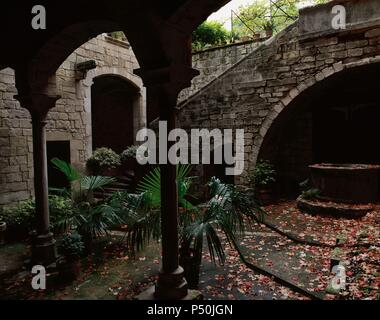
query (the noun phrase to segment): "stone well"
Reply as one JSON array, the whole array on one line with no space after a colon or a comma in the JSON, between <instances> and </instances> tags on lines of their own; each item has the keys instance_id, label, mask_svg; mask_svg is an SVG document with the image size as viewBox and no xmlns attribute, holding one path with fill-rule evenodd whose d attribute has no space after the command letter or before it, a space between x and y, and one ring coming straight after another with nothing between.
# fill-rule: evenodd
<instances>
[{"instance_id":1,"label":"stone well","mask_svg":"<svg viewBox=\"0 0 380 320\"><path fill-rule=\"evenodd\" d=\"M320 197L321 199L339 202L360 204L377 202L379 198L379 172L380 166L376 165L358 164L316 164L310 166L312 185L321 191Z\"/></svg>"},{"instance_id":2,"label":"stone well","mask_svg":"<svg viewBox=\"0 0 380 320\"><path fill-rule=\"evenodd\" d=\"M380 166L367 164L315 164L310 166L312 186L321 192L315 199L305 199L301 197L297 198L298 206L302 211L313 214L327 214L337 216L358 217L364 215L373 208L372 204L376 203L379 199L380 192L379 189L379 180Z\"/></svg>"}]
</instances>

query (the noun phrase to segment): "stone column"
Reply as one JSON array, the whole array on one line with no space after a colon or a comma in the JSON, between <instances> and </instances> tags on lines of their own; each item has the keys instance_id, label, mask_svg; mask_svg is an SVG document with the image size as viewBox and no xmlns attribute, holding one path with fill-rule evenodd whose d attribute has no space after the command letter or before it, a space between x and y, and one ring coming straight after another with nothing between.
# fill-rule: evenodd
<instances>
[{"instance_id":1,"label":"stone column","mask_svg":"<svg viewBox=\"0 0 380 320\"><path fill-rule=\"evenodd\" d=\"M48 266L56 261L56 254L55 241L50 230L48 194L47 165L46 146L46 134L45 129L47 113L50 109L54 107L56 102L60 98L57 96L49 96L45 94L31 94L26 96L15 96L16 99L20 101L21 106L25 108L30 112L32 120L33 144L34 183L36 208L35 230L32 233L32 251L31 264L34 265L38 264Z\"/></svg>"},{"instance_id":2,"label":"stone column","mask_svg":"<svg viewBox=\"0 0 380 320\"><path fill-rule=\"evenodd\" d=\"M184 278L184 270L179 264L178 210L178 201L176 177L176 165L169 164L160 164L161 176L161 219L162 241L162 269L157 282L154 295L158 299L182 299L187 295L188 291L186 280ZM152 70L141 69L134 71L142 78L147 89L147 113L151 112L158 109L160 121L167 121L168 132L176 127L176 115L175 108L177 104L177 99L181 90L191 85L191 79L199 73L190 67L180 66L173 66L165 68ZM166 155L171 146L168 142Z\"/></svg>"}]
</instances>

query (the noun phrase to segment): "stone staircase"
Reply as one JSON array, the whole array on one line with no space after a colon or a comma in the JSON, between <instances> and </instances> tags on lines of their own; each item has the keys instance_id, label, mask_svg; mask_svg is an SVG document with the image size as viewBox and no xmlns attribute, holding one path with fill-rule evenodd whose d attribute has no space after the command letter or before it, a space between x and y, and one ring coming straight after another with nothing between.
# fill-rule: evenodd
<instances>
[{"instance_id":1,"label":"stone staircase","mask_svg":"<svg viewBox=\"0 0 380 320\"><path fill-rule=\"evenodd\" d=\"M128 171L130 170L123 172L123 175L117 176L113 178L117 179L112 183L108 185L101 190L94 192L94 197L99 200L105 200L111 197L113 193L118 192L133 192L135 189L135 175L134 171Z\"/></svg>"}]
</instances>

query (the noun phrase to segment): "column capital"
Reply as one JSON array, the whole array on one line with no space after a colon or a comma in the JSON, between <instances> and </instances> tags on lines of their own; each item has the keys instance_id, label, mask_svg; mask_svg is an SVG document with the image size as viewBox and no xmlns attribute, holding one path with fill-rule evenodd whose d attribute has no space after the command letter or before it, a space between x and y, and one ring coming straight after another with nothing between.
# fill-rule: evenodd
<instances>
[{"instance_id":1,"label":"column capital","mask_svg":"<svg viewBox=\"0 0 380 320\"><path fill-rule=\"evenodd\" d=\"M180 91L186 88L191 86L191 81L195 76L199 75L199 71L190 67L186 65L176 64L172 64L172 65L154 68L145 68L135 69L134 73L142 78L145 86L148 87L163 86L167 86L174 87Z\"/></svg>"},{"instance_id":2,"label":"column capital","mask_svg":"<svg viewBox=\"0 0 380 320\"><path fill-rule=\"evenodd\" d=\"M31 113L32 117L36 116L42 119L45 118L49 110L56 106L56 101L62 97L58 95L50 95L43 93L32 93L24 95L23 94L15 95L14 98L19 101L21 106L26 109Z\"/></svg>"}]
</instances>

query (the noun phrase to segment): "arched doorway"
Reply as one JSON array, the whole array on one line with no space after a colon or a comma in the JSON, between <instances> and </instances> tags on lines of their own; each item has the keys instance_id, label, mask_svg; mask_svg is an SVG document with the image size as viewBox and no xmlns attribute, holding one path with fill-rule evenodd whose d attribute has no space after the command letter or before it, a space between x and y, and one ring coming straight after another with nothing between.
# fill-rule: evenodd
<instances>
[{"instance_id":1,"label":"arched doorway","mask_svg":"<svg viewBox=\"0 0 380 320\"><path fill-rule=\"evenodd\" d=\"M138 116L135 110L137 105L140 106L140 93L138 88L130 82L120 77L113 75L106 75L95 78L91 90L92 145L93 150L102 147L107 147L112 149L116 152L120 153L127 147L134 144L135 138L134 117Z\"/></svg>"},{"instance_id":2,"label":"arched doorway","mask_svg":"<svg viewBox=\"0 0 380 320\"><path fill-rule=\"evenodd\" d=\"M315 163L355 163L380 164L380 151L377 145L377 140L380 135L380 101L377 76L380 70L380 64L370 64L364 66L347 69L333 75L301 93L285 108L273 122L265 137L260 150L258 158L268 160L274 164L278 175L278 189L282 194L295 196L299 194L299 183L303 181L309 177L308 165Z\"/></svg>"}]
</instances>

